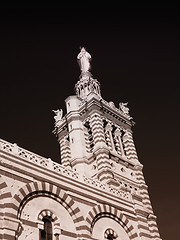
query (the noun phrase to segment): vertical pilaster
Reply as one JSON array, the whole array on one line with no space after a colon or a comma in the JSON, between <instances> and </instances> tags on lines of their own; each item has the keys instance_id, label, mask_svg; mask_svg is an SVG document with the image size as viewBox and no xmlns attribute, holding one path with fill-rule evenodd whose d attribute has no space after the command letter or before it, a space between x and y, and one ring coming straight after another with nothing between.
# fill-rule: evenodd
<instances>
[{"instance_id":1,"label":"vertical pilaster","mask_svg":"<svg viewBox=\"0 0 180 240\"><path fill-rule=\"evenodd\" d=\"M88 129L87 131L86 127L84 127L84 134L86 149L87 153L91 153L92 147L91 149L90 144L89 137L90 137L88 133Z\"/></svg>"},{"instance_id":2,"label":"vertical pilaster","mask_svg":"<svg viewBox=\"0 0 180 240\"><path fill-rule=\"evenodd\" d=\"M0 239L5 240L12 240L17 239L17 234L20 226L21 229L21 224L19 220L17 219L15 219L11 217L4 217L2 221L2 226L1 225L0 228ZM2 231L1 232L1 227L2 227Z\"/></svg>"},{"instance_id":3,"label":"vertical pilaster","mask_svg":"<svg viewBox=\"0 0 180 240\"><path fill-rule=\"evenodd\" d=\"M123 147L121 139L121 133L120 129L117 128L115 131L115 133L114 133L116 138L117 138L120 149L121 155L124 156L125 156Z\"/></svg>"},{"instance_id":4,"label":"vertical pilaster","mask_svg":"<svg viewBox=\"0 0 180 240\"><path fill-rule=\"evenodd\" d=\"M93 113L90 119L90 125L92 130L94 141L94 143L96 148L99 147L104 147L106 146L104 132L103 125L101 117L98 113L94 113L94 115Z\"/></svg>"},{"instance_id":5,"label":"vertical pilaster","mask_svg":"<svg viewBox=\"0 0 180 240\"><path fill-rule=\"evenodd\" d=\"M159 240L160 238L158 230L156 221L156 217L153 212L152 206L150 200L148 192L148 188L145 182L142 170L143 166L139 164L136 167L136 173L137 179L139 183L140 189L140 195L142 198L143 207L144 205L147 208L148 212L147 220L151 236L153 240Z\"/></svg>"},{"instance_id":6,"label":"vertical pilaster","mask_svg":"<svg viewBox=\"0 0 180 240\"><path fill-rule=\"evenodd\" d=\"M112 150L110 137L108 131L105 131L105 135L106 143L110 151L111 150Z\"/></svg>"},{"instance_id":7,"label":"vertical pilaster","mask_svg":"<svg viewBox=\"0 0 180 240\"><path fill-rule=\"evenodd\" d=\"M91 117L90 122L91 127L94 140L94 152L96 157L98 172L98 177L101 181L105 181L111 179L112 177L111 167L109 159L109 151L105 142L105 136L104 132L102 119L100 115L98 113L94 113Z\"/></svg>"},{"instance_id":8,"label":"vertical pilaster","mask_svg":"<svg viewBox=\"0 0 180 240\"><path fill-rule=\"evenodd\" d=\"M106 131L108 136L108 140L110 145L111 150L115 150L115 149L112 133L112 127L110 123L107 123L106 128L105 126L105 131Z\"/></svg>"},{"instance_id":9,"label":"vertical pilaster","mask_svg":"<svg viewBox=\"0 0 180 240\"><path fill-rule=\"evenodd\" d=\"M66 167L71 167L70 161L71 155L70 149L69 142L67 139L67 137L62 137L64 138L61 138L59 142L60 146L61 154L61 164Z\"/></svg>"},{"instance_id":10,"label":"vertical pilaster","mask_svg":"<svg viewBox=\"0 0 180 240\"><path fill-rule=\"evenodd\" d=\"M140 238L142 240L152 239L151 236L150 230L149 228L147 219L149 214L148 210L145 208L144 207L142 203L142 199L141 196L134 194L132 194L133 201L134 203L134 207L136 214L137 218L138 230Z\"/></svg>"},{"instance_id":11,"label":"vertical pilaster","mask_svg":"<svg viewBox=\"0 0 180 240\"><path fill-rule=\"evenodd\" d=\"M152 214L151 213L148 217L148 223L152 238L152 239L159 240L161 239L159 233L156 221L156 216Z\"/></svg>"},{"instance_id":12,"label":"vertical pilaster","mask_svg":"<svg viewBox=\"0 0 180 240\"><path fill-rule=\"evenodd\" d=\"M142 170L143 166L144 165L139 164L137 165L136 166L136 178L139 184L140 188L140 195L141 195L144 206L148 209L150 213L154 213L153 212L151 204L149 197L148 190L147 190L148 188L145 182Z\"/></svg>"},{"instance_id":13,"label":"vertical pilaster","mask_svg":"<svg viewBox=\"0 0 180 240\"><path fill-rule=\"evenodd\" d=\"M123 137L123 142L125 149L124 149L126 153L126 155L129 160L133 160L138 161L137 153L136 150L133 139L132 134L133 133L129 130L126 130L126 131Z\"/></svg>"}]
</instances>

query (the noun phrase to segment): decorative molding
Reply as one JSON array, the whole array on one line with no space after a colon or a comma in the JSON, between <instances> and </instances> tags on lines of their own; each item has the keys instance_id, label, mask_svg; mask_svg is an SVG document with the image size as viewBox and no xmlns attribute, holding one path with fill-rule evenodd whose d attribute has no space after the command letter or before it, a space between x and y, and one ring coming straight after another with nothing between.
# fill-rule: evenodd
<instances>
[{"instance_id":1,"label":"decorative molding","mask_svg":"<svg viewBox=\"0 0 180 240\"><path fill-rule=\"evenodd\" d=\"M138 236L130 222L121 211L111 206L105 204L102 204L94 206L91 211L90 210L86 219L87 225L87 232L88 230L89 234L92 234L93 227L96 221L102 217L109 217L113 219L117 222L122 226L129 236L129 238L134 240L137 239Z\"/></svg>"},{"instance_id":2,"label":"decorative molding","mask_svg":"<svg viewBox=\"0 0 180 240\"><path fill-rule=\"evenodd\" d=\"M5 152L14 156L15 157L19 157L26 161L31 162L40 166L46 169L50 170L76 180L82 182L87 185L92 185L93 187L101 190L107 192L107 191L113 195L123 198L128 199L131 201L131 194L126 191L120 190L107 184L103 183L100 181L96 179L92 178L88 178L84 175L82 179L80 176L75 170L68 168L70 167L65 167L58 163L52 161L51 159L45 158L21 148L18 146L5 141L0 139L0 151ZM101 167L101 162L99 162L99 167ZM14 145L16 149L14 154Z\"/></svg>"}]
</instances>

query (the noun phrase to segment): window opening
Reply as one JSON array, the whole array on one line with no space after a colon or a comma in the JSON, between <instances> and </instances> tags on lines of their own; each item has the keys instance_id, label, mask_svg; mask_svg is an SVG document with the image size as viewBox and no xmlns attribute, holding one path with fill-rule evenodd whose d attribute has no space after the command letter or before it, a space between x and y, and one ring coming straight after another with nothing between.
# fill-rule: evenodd
<instances>
[{"instance_id":1,"label":"window opening","mask_svg":"<svg viewBox=\"0 0 180 240\"><path fill-rule=\"evenodd\" d=\"M86 146L87 150L89 150L91 153L93 151L94 145L94 140L92 132L90 125L88 121L86 121L84 125L86 128L86 137L85 135L87 144ZM88 149L88 145L90 148L91 149Z\"/></svg>"},{"instance_id":2,"label":"window opening","mask_svg":"<svg viewBox=\"0 0 180 240\"><path fill-rule=\"evenodd\" d=\"M112 133L112 134L114 145L116 152L118 152L119 151L118 146L117 138L115 136L115 132L116 128L113 124L112 128L113 126Z\"/></svg>"},{"instance_id":3,"label":"window opening","mask_svg":"<svg viewBox=\"0 0 180 240\"><path fill-rule=\"evenodd\" d=\"M107 228L104 234L105 239L112 240L117 239L118 236L116 232L112 229L108 228L108 230Z\"/></svg>"},{"instance_id":4,"label":"window opening","mask_svg":"<svg viewBox=\"0 0 180 240\"><path fill-rule=\"evenodd\" d=\"M108 234L107 239L111 240L115 239L113 234Z\"/></svg>"},{"instance_id":5,"label":"window opening","mask_svg":"<svg viewBox=\"0 0 180 240\"><path fill-rule=\"evenodd\" d=\"M44 224L44 228L45 229L41 230L40 235L40 240L53 240L52 235L52 224L51 220L47 217L46 217L44 218L43 219Z\"/></svg>"}]
</instances>

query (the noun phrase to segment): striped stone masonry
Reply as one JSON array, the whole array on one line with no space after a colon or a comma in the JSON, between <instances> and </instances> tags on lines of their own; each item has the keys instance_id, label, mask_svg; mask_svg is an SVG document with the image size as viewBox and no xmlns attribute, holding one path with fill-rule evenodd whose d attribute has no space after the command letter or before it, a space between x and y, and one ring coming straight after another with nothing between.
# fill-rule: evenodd
<instances>
[{"instance_id":1,"label":"striped stone masonry","mask_svg":"<svg viewBox=\"0 0 180 240\"><path fill-rule=\"evenodd\" d=\"M88 154L92 153L94 149L94 139L92 133L91 128L89 124L89 122L87 119L84 123L84 134L85 142L86 150Z\"/></svg>"},{"instance_id":2,"label":"striped stone masonry","mask_svg":"<svg viewBox=\"0 0 180 240\"><path fill-rule=\"evenodd\" d=\"M146 185L142 170L143 165L142 167L142 165L137 165L136 168L136 178L139 184L140 188L140 195L142 196L142 200L144 205L149 211L150 213L154 213L153 212L149 196L148 192L147 188L148 189L147 185Z\"/></svg>"},{"instance_id":3,"label":"striped stone masonry","mask_svg":"<svg viewBox=\"0 0 180 240\"><path fill-rule=\"evenodd\" d=\"M121 211L109 205L103 204L99 204L101 205L94 206L90 212L89 211L88 215L86 219L87 225L87 230L89 234L90 235L91 235L93 227L98 218L103 217L108 217L118 222L126 231L128 233L129 239L138 239L138 236L134 229L135 228L131 225L129 220L123 215Z\"/></svg>"},{"instance_id":4,"label":"striped stone masonry","mask_svg":"<svg viewBox=\"0 0 180 240\"><path fill-rule=\"evenodd\" d=\"M115 150L115 149L112 133L112 127L110 123L107 123L106 127L105 128L105 134L107 138L106 139L106 143L111 151L114 150Z\"/></svg>"},{"instance_id":5,"label":"striped stone masonry","mask_svg":"<svg viewBox=\"0 0 180 240\"><path fill-rule=\"evenodd\" d=\"M98 170L98 174L99 180L104 181L108 180L108 179L112 178L112 174L111 167L109 159L109 152L106 145L102 119L100 115L97 113L93 113L90 120L90 125L92 129L93 139L94 137L94 142L95 146L94 147L94 151L96 158L97 166Z\"/></svg>"},{"instance_id":6,"label":"striped stone masonry","mask_svg":"<svg viewBox=\"0 0 180 240\"><path fill-rule=\"evenodd\" d=\"M70 196L66 194L64 190L61 189L54 185L52 185L46 182L34 182L27 184L19 190L17 194L14 195L14 197L7 197L8 205L3 214L4 218L9 217L16 223L16 227L15 231L19 230L18 229L17 223L21 225L21 216L23 207L34 195L34 197L41 196L46 196L51 198L60 203L69 213L72 218L76 228L78 239L83 239L84 236L87 237L85 231L84 233L85 225L84 220L81 214L80 215L80 210L76 204ZM42 216L46 214L48 215L52 214L48 210L44 210L39 216L37 220L41 220ZM59 226L58 220L56 225L55 223L55 227ZM12 232L12 236L14 236L14 232ZM56 220L55 216L51 215ZM3 240L6 239L3 235ZM6 228L4 225L2 229ZM19 221L16 220L18 219Z\"/></svg>"},{"instance_id":7,"label":"striped stone masonry","mask_svg":"<svg viewBox=\"0 0 180 240\"><path fill-rule=\"evenodd\" d=\"M117 153L121 154L121 156L125 156L124 150L121 138L122 133L121 132L119 128L118 127L115 131L115 133L114 133L116 141Z\"/></svg>"},{"instance_id":8,"label":"striped stone masonry","mask_svg":"<svg viewBox=\"0 0 180 240\"><path fill-rule=\"evenodd\" d=\"M104 134L102 118L99 113L93 113L91 116L90 120L90 124L92 131L94 139L94 142L97 149L97 146L104 147L106 145L105 142L105 138Z\"/></svg>"},{"instance_id":9,"label":"striped stone masonry","mask_svg":"<svg viewBox=\"0 0 180 240\"><path fill-rule=\"evenodd\" d=\"M152 214L149 214L148 219L148 223L152 238L153 239L158 240L160 239L160 235L158 229L156 221L156 216Z\"/></svg>"},{"instance_id":10,"label":"striped stone masonry","mask_svg":"<svg viewBox=\"0 0 180 240\"><path fill-rule=\"evenodd\" d=\"M136 171L137 181L139 182L140 190L140 196L142 197L143 209L137 205L135 205L136 212L138 216L138 220L139 224L138 226L140 230L140 236L148 237L149 238L155 240L161 240L157 226L156 219L155 215L154 215L151 203L148 192L148 188L145 182L142 170L143 166L139 164L139 165L136 166ZM146 211L145 209L146 207ZM142 217L143 215L143 219Z\"/></svg>"},{"instance_id":11,"label":"striped stone masonry","mask_svg":"<svg viewBox=\"0 0 180 240\"><path fill-rule=\"evenodd\" d=\"M22 151L26 154L22 155L21 155L20 159L24 162L35 164L35 165L40 167L41 171L43 168L44 170L53 171L61 176L67 177L73 180L72 181L76 180L83 182L88 185L90 185L93 187L100 189L105 192L108 192L116 196L127 199L131 199L128 191L119 191L118 189L114 188L111 186L96 179L89 177L86 176L80 177L78 173L75 171L69 168L65 167L58 163L49 160L26 150L21 148L16 145L16 148L21 149L17 151L20 152ZM13 151L14 144L9 143L3 140L0 140L0 143L4 143L0 146L0 152L2 151L3 155L8 154L7 156L15 157L19 157L18 155L14 155L14 149ZM12 198L11 193L10 195L11 190L6 190L7 186L5 182L4 182L2 183L1 184L1 188L0 188L2 193L0 197L1 198L3 198L7 193L7 197ZM41 161L38 161L34 162L33 158L39 159L40 157ZM1 163L3 164L5 160L1 159ZM28 157L30 154L31 158ZM31 156L35 155L35 157ZM0 213L1 215L1 210Z\"/></svg>"},{"instance_id":12,"label":"striped stone masonry","mask_svg":"<svg viewBox=\"0 0 180 240\"><path fill-rule=\"evenodd\" d=\"M44 209L46 210L42 210L39 214L38 217L38 221L37 223L39 230L43 230L44 228L43 224L44 225L43 219L46 218L47 218L53 221L54 225L53 223L53 231L54 235L59 236L61 233L60 223L60 219L50 210L48 209Z\"/></svg>"},{"instance_id":13,"label":"striped stone masonry","mask_svg":"<svg viewBox=\"0 0 180 240\"><path fill-rule=\"evenodd\" d=\"M134 160L136 163L138 160L137 153L135 147L133 139L132 132L128 130L126 130L124 135L123 138L124 149L127 157L130 160Z\"/></svg>"},{"instance_id":14,"label":"striped stone masonry","mask_svg":"<svg viewBox=\"0 0 180 240\"><path fill-rule=\"evenodd\" d=\"M70 158L71 160L71 154L70 150L69 141L67 140L67 136L62 138L61 138L59 142L60 146L61 158L61 164L65 167L71 167Z\"/></svg>"},{"instance_id":15,"label":"striped stone masonry","mask_svg":"<svg viewBox=\"0 0 180 240\"><path fill-rule=\"evenodd\" d=\"M66 113L63 117L62 109L54 110L55 128L53 132L57 137L60 147L61 163L54 162L49 158L42 157L20 147L15 143L13 144L0 139L0 240L43 240L47 238L51 240L98 240L102 239L131 240L161 240L158 230L155 216L151 204L146 183L143 174L143 166L139 163L131 129L135 123L129 113L127 103L119 102L118 109L112 101L108 102L101 98L100 83L90 74L90 54L82 47L78 58L81 72L79 80L75 86L76 95L69 96L65 99Z\"/></svg>"}]
</instances>

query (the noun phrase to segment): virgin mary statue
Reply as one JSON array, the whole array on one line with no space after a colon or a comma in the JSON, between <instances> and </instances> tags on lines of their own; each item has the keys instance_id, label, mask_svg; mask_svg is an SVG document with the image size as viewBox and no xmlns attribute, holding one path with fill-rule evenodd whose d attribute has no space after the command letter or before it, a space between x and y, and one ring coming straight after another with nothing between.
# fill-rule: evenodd
<instances>
[{"instance_id":1,"label":"virgin mary statue","mask_svg":"<svg viewBox=\"0 0 180 240\"><path fill-rule=\"evenodd\" d=\"M82 47L80 52L77 57L77 58L79 61L80 68L82 73L88 72L91 66L90 65L91 55L86 51L84 47Z\"/></svg>"}]
</instances>

